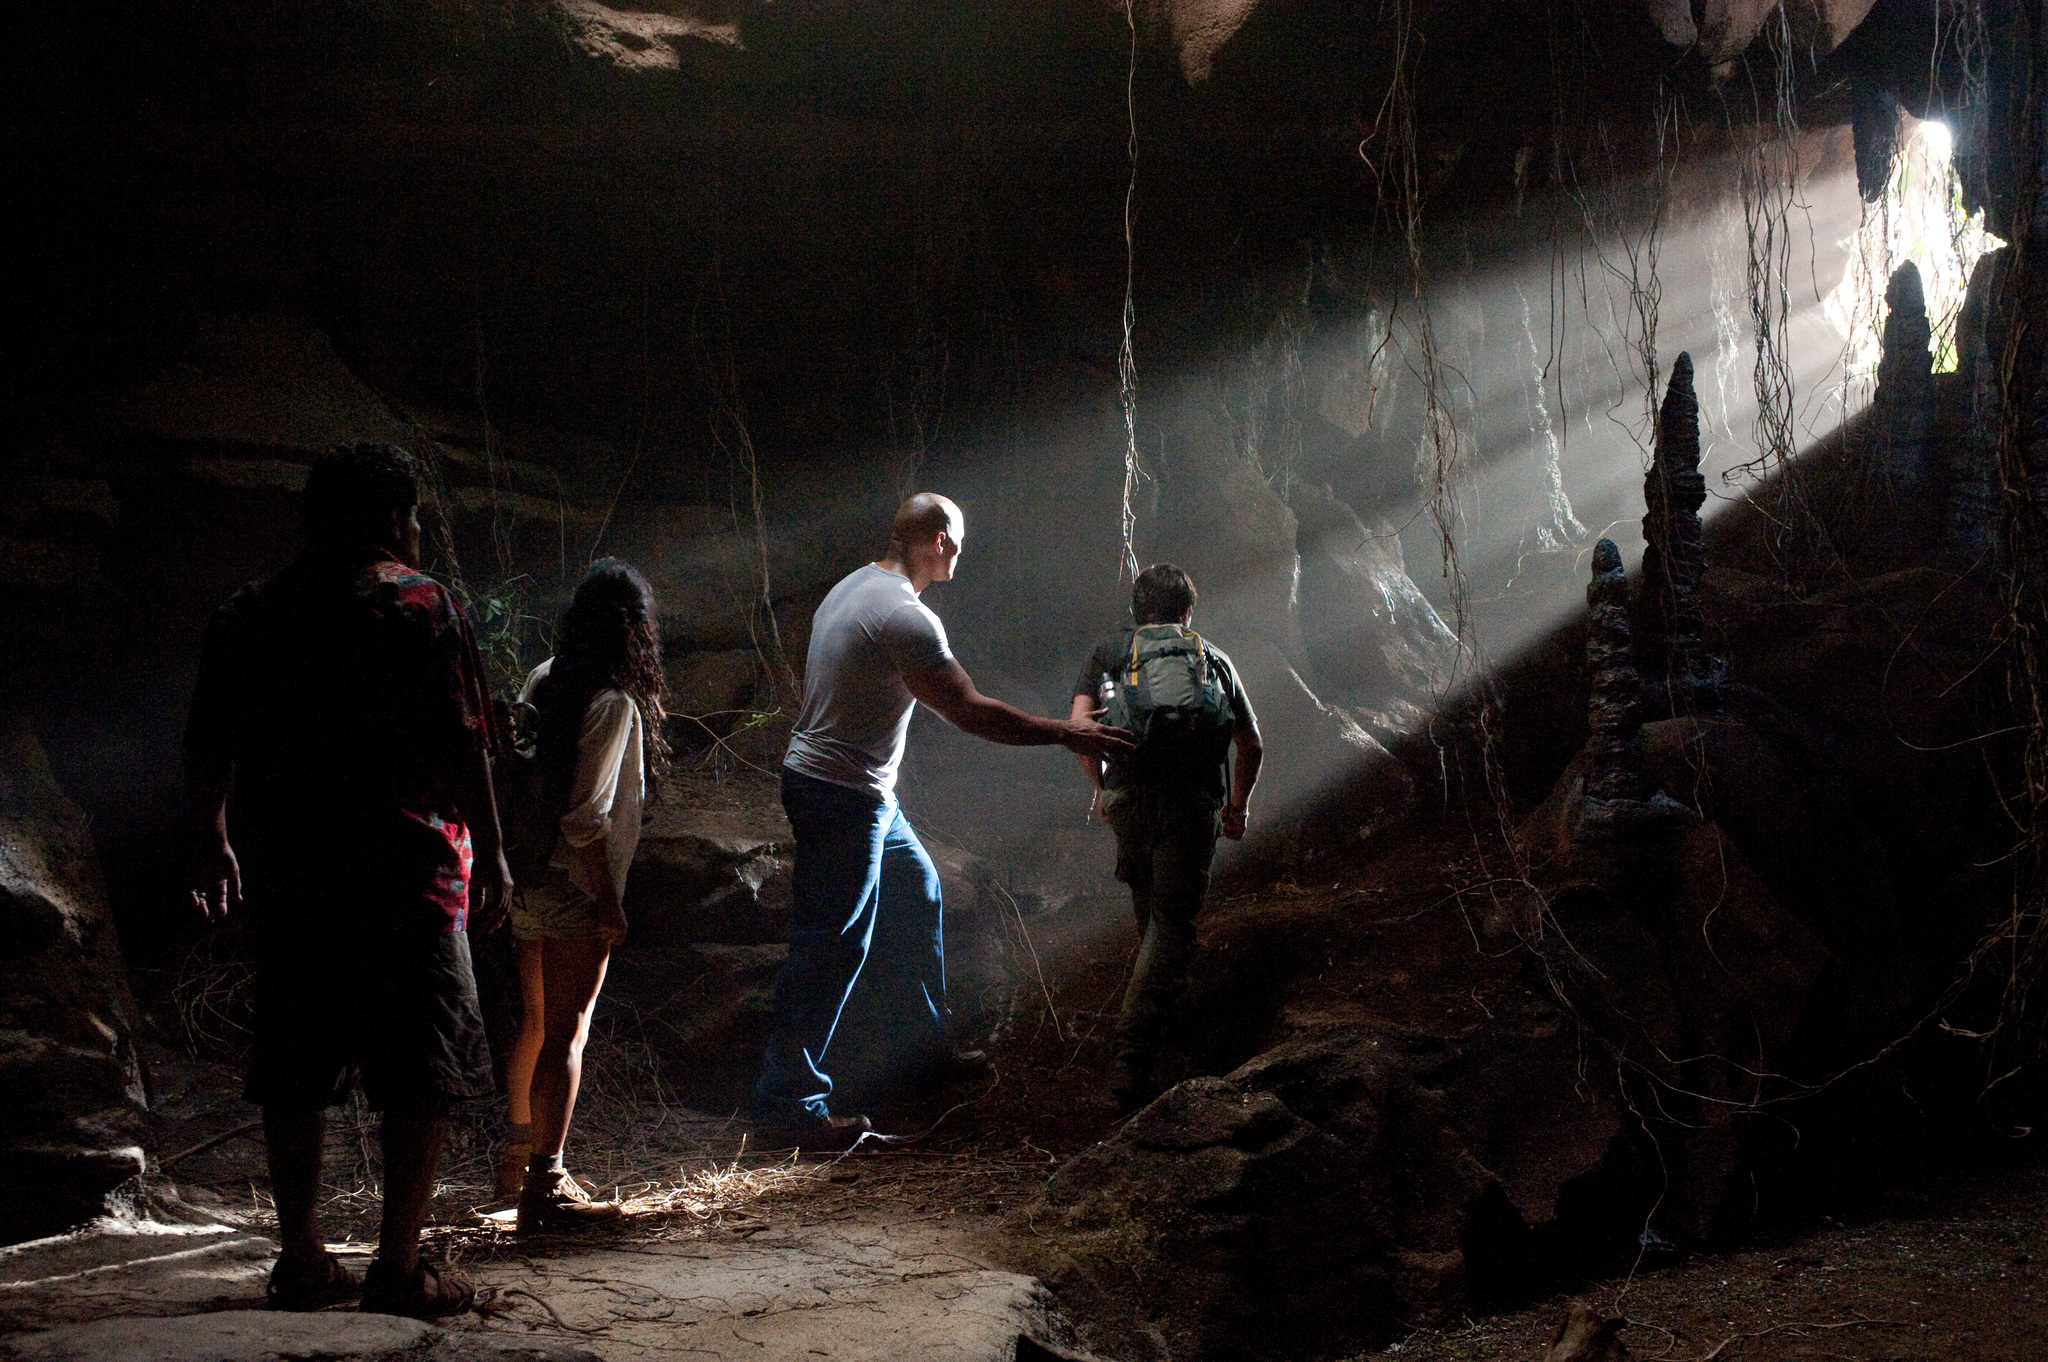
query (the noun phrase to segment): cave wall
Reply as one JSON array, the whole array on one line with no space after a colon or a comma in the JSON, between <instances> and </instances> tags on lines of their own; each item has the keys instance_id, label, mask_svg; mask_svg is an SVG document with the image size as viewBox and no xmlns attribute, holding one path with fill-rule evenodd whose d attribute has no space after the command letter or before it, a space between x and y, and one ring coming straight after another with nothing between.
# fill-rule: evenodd
<instances>
[{"instance_id":1,"label":"cave wall","mask_svg":"<svg viewBox=\"0 0 2048 1362\"><path fill-rule=\"evenodd\" d=\"M1520 647L1569 600L1586 533L1620 519L1640 445L1630 296L1611 251L1663 222L1663 346L1727 350L1714 375L1739 388L1749 362L1717 316L1739 286L1729 182L1750 112L1726 110L1730 62L1783 62L1751 6L1707 7L1689 37L1675 14L1619 1L1573 7L1421 6L1409 99L1389 107L1390 19L1339 3L1173 4L1019 6L671 5L632 14L593 4L425 4L302 11L251 5L37 14L23 25L4 129L32 213L5 344L12 423L1 458L25 491L9 514L22 697L68 783L102 816L117 868L162 845L184 686L206 605L289 553L294 468L339 432L430 443L448 476L455 566L483 595L514 579L544 614L583 555L603 549L653 561L672 594L671 645L686 653L735 650L749 582L720 525L751 521L754 459L780 598L800 624L806 592L874 551L887 503L916 484L953 490L972 518L969 570L933 598L993 693L1059 710L1073 659L1122 617L1118 366L1130 113L1139 134L1130 259L1138 330L1138 553L1181 556L1199 573L1217 640L1244 653L1313 758L1271 779L1295 803L1383 766L1470 669L1448 635L1463 623L1495 655ZM1802 117L1799 182L1821 207L1805 269L1817 294L1833 289L1853 198L1840 44L1858 7L1815 5L1793 15ZM934 812L957 785L1017 792L985 820L1036 828L1066 769L919 732ZM1414 348L1424 314L1445 362L1437 382L1473 483L1456 507L1429 505L1428 407ZM1721 80L1721 112L1688 114L1681 162L1654 154L1657 111L1672 91L1696 103ZM1805 390L1825 388L1833 340L1815 311L1794 343ZM1433 511L1441 511L1477 588L1458 600ZM1415 257L1388 242L1403 205L1427 208ZM1730 463L1743 445L1740 416L1724 419ZM117 903L148 894L115 871Z\"/></svg>"}]
</instances>

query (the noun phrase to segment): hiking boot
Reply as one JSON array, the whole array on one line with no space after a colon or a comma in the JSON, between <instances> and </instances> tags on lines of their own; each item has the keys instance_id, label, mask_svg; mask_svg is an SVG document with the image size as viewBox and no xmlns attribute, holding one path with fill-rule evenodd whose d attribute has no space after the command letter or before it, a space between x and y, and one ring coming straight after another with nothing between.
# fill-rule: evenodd
<instances>
[{"instance_id":1,"label":"hiking boot","mask_svg":"<svg viewBox=\"0 0 2048 1362\"><path fill-rule=\"evenodd\" d=\"M580 1183L565 1170L528 1173L519 1196L517 1232L523 1234L544 1230L575 1230L618 1220L623 1214L623 1208L616 1200L594 1201Z\"/></svg>"},{"instance_id":2,"label":"hiking boot","mask_svg":"<svg viewBox=\"0 0 2048 1362\"><path fill-rule=\"evenodd\" d=\"M532 1150L529 1145L508 1145L502 1153L496 1167L494 1177L494 1197L497 1202L512 1202L522 1193Z\"/></svg>"},{"instance_id":3,"label":"hiking boot","mask_svg":"<svg viewBox=\"0 0 2048 1362\"><path fill-rule=\"evenodd\" d=\"M826 1151L848 1149L874 1130L872 1123L866 1115L839 1116L815 1114L800 1108L794 1116L757 1118L752 1134L758 1147L769 1149L795 1148Z\"/></svg>"},{"instance_id":4,"label":"hiking boot","mask_svg":"<svg viewBox=\"0 0 2048 1362\"><path fill-rule=\"evenodd\" d=\"M292 1312L312 1312L355 1301L362 1295L362 1283L332 1252L323 1252L320 1258L308 1261L280 1258L269 1277L265 1292L267 1309Z\"/></svg>"},{"instance_id":5,"label":"hiking boot","mask_svg":"<svg viewBox=\"0 0 2048 1362\"><path fill-rule=\"evenodd\" d=\"M477 1288L467 1274L420 1259L409 1274L392 1268L382 1258L372 1262L363 1279L359 1311L423 1319L459 1314L472 1307Z\"/></svg>"}]
</instances>

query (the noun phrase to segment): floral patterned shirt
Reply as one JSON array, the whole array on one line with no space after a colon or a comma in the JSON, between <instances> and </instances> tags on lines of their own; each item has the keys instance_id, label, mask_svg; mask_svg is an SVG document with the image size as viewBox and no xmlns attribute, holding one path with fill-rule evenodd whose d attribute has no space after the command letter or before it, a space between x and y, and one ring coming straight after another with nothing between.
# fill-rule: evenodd
<instances>
[{"instance_id":1,"label":"floral patterned shirt","mask_svg":"<svg viewBox=\"0 0 2048 1362\"><path fill-rule=\"evenodd\" d=\"M231 827L250 899L270 913L347 911L389 930L461 931L465 926L472 861L471 837L453 798L459 772L495 743L493 713L471 624L447 587L387 555L370 553L351 559L303 558L272 580L247 586L217 611L207 630L186 743L231 754L236 775Z\"/></svg>"}]
</instances>

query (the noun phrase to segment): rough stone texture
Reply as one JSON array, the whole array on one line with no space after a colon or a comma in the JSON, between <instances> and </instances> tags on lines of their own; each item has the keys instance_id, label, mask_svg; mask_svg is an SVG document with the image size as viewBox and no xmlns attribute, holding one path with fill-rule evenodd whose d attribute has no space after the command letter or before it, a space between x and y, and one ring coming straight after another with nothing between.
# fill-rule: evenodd
<instances>
[{"instance_id":1,"label":"rough stone texture","mask_svg":"<svg viewBox=\"0 0 2048 1362\"><path fill-rule=\"evenodd\" d=\"M677 741L692 745L729 732L754 694L761 665L759 654L752 648L688 654L665 663L669 693L668 708Z\"/></svg>"},{"instance_id":2,"label":"rough stone texture","mask_svg":"<svg viewBox=\"0 0 2048 1362\"><path fill-rule=\"evenodd\" d=\"M1551 895L1546 931L1533 940L1551 981L1601 1046L1620 1059L1619 1079L1662 1155L1671 1180L1654 1227L1667 1238L1683 1241L1718 1238L1747 1228L1755 1205L1749 1177L1755 1167L1740 1107L1760 1095L1754 1074L1799 1071L1796 1041L1832 957L1813 934L1776 902L1724 832L1700 819L1674 816L1628 828L1630 856L1614 890L1581 881Z\"/></svg>"},{"instance_id":3,"label":"rough stone texture","mask_svg":"<svg viewBox=\"0 0 2048 1362\"><path fill-rule=\"evenodd\" d=\"M1675 713L1714 703L1722 666L1706 652L1698 586L1706 562L1699 511L1705 500L1705 480L1699 469L1701 449L1691 356L1682 352L1673 364L1666 396L1660 410L1653 463L1644 481L1645 512L1642 522L1646 544L1633 633L1641 677L1660 692L1659 703Z\"/></svg>"},{"instance_id":4,"label":"rough stone texture","mask_svg":"<svg viewBox=\"0 0 2048 1362\"><path fill-rule=\"evenodd\" d=\"M566 1245L493 1263L470 1263L490 1309L436 1326L347 1311L308 1316L264 1313L259 1303L274 1244L219 1225L113 1224L0 1254L0 1357L26 1359L142 1359L149 1362L285 1362L291 1359L403 1359L407 1362L475 1362L519 1358L548 1362L595 1358L618 1362L671 1353L807 1362L820 1355L865 1361L1012 1362L1017 1357L1080 1359L1042 1288L1028 1278L982 1266L989 1215L976 1206L938 1226L919 1216L904 1224L885 1214L808 1229L785 1227L765 1204L768 1220L743 1233L591 1246ZM729 1123L678 1111L681 1128L706 1137ZM360 1272L369 1254L352 1245L343 1260Z\"/></svg>"},{"instance_id":5,"label":"rough stone texture","mask_svg":"<svg viewBox=\"0 0 2048 1362\"><path fill-rule=\"evenodd\" d=\"M1063 1165L1027 1216L1043 1257L1034 1267L1064 1295L1113 1294L1150 1324L1151 1341L1172 1357L1311 1359L1345 1356L1384 1342L1396 1319L1414 1325L1448 1317L1524 1243L1531 1228L1554 1221L1565 1188L1605 1158L1619 1129L1604 1104L1574 1095L1570 1037L1554 1027L1492 1029L1468 1050L1398 1031L1328 1031L1279 1046L1222 1078L1192 1078L1176 1086L1103 1142Z\"/></svg>"},{"instance_id":6,"label":"rough stone texture","mask_svg":"<svg viewBox=\"0 0 2048 1362\"><path fill-rule=\"evenodd\" d=\"M1627 582L1619 552L1612 540L1602 539L1594 547L1587 597L1590 612L1586 666L1590 677L1588 714L1590 770L1587 779L1587 795L1598 800L1641 798L1640 755L1635 739L1641 724L1641 694L1631 645Z\"/></svg>"},{"instance_id":7,"label":"rough stone texture","mask_svg":"<svg viewBox=\"0 0 2048 1362\"><path fill-rule=\"evenodd\" d=\"M757 530L751 516L737 517L732 509L637 500L620 506L603 542L605 550L641 568L655 589L665 634L680 645L679 652L749 649L769 646L769 624L762 604L764 570L769 596L783 612L801 600L812 606L835 581L879 552L876 517L857 505L841 505L803 525L771 525ZM800 662L803 652L785 637L785 648Z\"/></svg>"},{"instance_id":8,"label":"rough stone texture","mask_svg":"<svg viewBox=\"0 0 2048 1362\"><path fill-rule=\"evenodd\" d=\"M1244 844L1225 844L1219 857L1219 869L1234 864L1243 845L1270 850L1291 861L1342 840L1363 839L1405 818L1414 800L1414 780L1387 748L1342 707L1324 702L1270 641L1255 635L1244 645L1229 650L1257 710L1266 750L1257 797L1261 808L1289 809L1294 816L1278 820L1255 817Z\"/></svg>"},{"instance_id":9,"label":"rough stone texture","mask_svg":"<svg viewBox=\"0 0 2048 1362\"><path fill-rule=\"evenodd\" d=\"M1582 1300L1571 1300L1556 1335L1546 1349L1540 1362L1629 1362L1633 1354L1617 1336L1617 1331L1628 1323L1627 1319L1593 1311Z\"/></svg>"},{"instance_id":10,"label":"rough stone texture","mask_svg":"<svg viewBox=\"0 0 2048 1362\"><path fill-rule=\"evenodd\" d=\"M1142 559L1172 561L1190 572L1199 592L1197 627L1223 641L1234 658L1253 636L1269 637L1284 655L1298 662L1302 654L1298 629L1297 517L1235 445L1237 434L1222 403L1208 386L1187 379L1160 396L1160 418L1167 431L1157 470L1157 542L1138 546Z\"/></svg>"},{"instance_id":11,"label":"rough stone texture","mask_svg":"<svg viewBox=\"0 0 2048 1362\"><path fill-rule=\"evenodd\" d=\"M1732 71L1732 62L1763 34L1767 24L1777 22L1781 9L1780 0L1698 0L1694 8L1703 54L1719 75ZM1835 49L1863 20L1876 0L1783 0L1784 37L1793 52L1816 59Z\"/></svg>"},{"instance_id":12,"label":"rough stone texture","mask_svg":"<svg viewBox=\"0 0 2048 1362\"><path fill-rule=\"evenodd\" d=\"M43 752L25 723L0 714L0 1088L10 1095L0 1119L0 1237L11 1242L66 1229L106 1210L108 1195L142 1170L143 1154L137 1142L145 1099L144 1082L133 1040L136 1014L85 816L56 786Z\"/></svg>"},{"instance_id":13,"label":"rough stone texture","mask_svg":"<svg viewBox=\"0 0 2048 1362\"><path fill-rule=\"evenodd\" d=\"M1909 260L1895 271L1887 287L1883 347L1873 402L1878 464L1897 489L1916 490L1927 473L1930 454L1929 430L1936 404L1931 337L1922 284L1917 266Z\"/></svg>"},{"instance_id":14,"label":"rough stone texture","mask_svg":"<svg viewBox=\"0 0 2048 1362\"><path fill-rule=\"evenodd\" d=\"M1459 654L1458 640L1406 573L1398 531L1385 523L1370 531L1328 488L1297 481L1290 491L1289 504L1297 516L1300 563L1298 610L1306 658L1320 690L1386 741L1419 733L1439 705Z\"/></svg>"},{"instance_id":15,"label":"rough stone texture","mask_svg":"<svg viewBox=\"0 0 2048 1362\"><path fill-rule=\"evenodd\" d=\"M1261 0L1162 0L1148 0L1145 10L1164 9L1170 40L1178 57L1182 73L1191 86L1209 80L1216 54L1236 33L1259 6Z\"/></svg>"},{"instance_id":16,"label":"rough stone texture","mask_svg":"<svg viewBox=\"0 0 2048 1362\"><path fill-rule=\"evenodd\" d=\"M388 1315L332 1313L301 1315L253 1311L234 1311L171 1319L117 1319L57 1327L41 1333L0 1338L0 1353L23 1362L101 1362L112 1357L128 1362L599 1362L598 1355L580 1346L449 1330Z\"/></svg>"},{"instance_id":17,"label":"rough stone texture","mask_svg":"<svg viewBox=\"0 0 2048 1362\"><path fill-rule=\"evenodd\" d=\"M344 440L408 440L416 430L347 368L324 333L296 318L263 313L198 318L179 354L116 405L116 422L129 430L171 442L317 451Z\"/></svg>"},{"instance_id":18,"label":"rough stone texture","mask_svg":"<svg viewBox=\"0 0 2048 1362\"><path fill-rule=\"evenodd\" d=\"M1873 83L1859 82L1852 91L1852 126L1859 192L1865 203L1877 203L1889 189L1898 151L1899 103L1890 92Z\"/></svg>"},{"instance_id":19,"label":"rough stone texture","mask_svg":"<svg viewBox=\"0 0 2048 1362\"><path fill-rule=\"evenodd\" d=\"M1679 48L1690 48L1698 39L1698 28L1693 16L1690 0L1644 0L1644 4L1659 35L1666 43Z\"/></svg>"},{"instance_id":20,"label":"rough stone texture","mask_svg":"<svg viewBox=\"0 0 2048 1362\"><path fill-rule=\"evenodd\" d=\"M550 0L546 7L566 39L585 55L627 72L646 73L677 70L682 64L682 46L687 42L700 42L729 47L740 46L739 26L728 18L722 23L694 12L701 7L672 4L662 7L666 12L615 9L591 0ZM700 8L715 10L725 8L716 4Z\"/></svg>"},{"instance_id":21,"label":"rough stone texture","mask_svg":"<svg viewBox=\"0 0 2048 1362\"><path fill-rule=\"evenodd\" d=\"M225 1225L104 1217L75 1232L0 1249L0 1335L63 1324L78 1324L120 1315L172 1316L244 1306L259 1299L278 1248L270 1239Z\"/></svg>"},{"instance_id":22,"label":"rough stone texture","mask_svg":"<svg viewBox=\"0 0 2048 1362\"><path fill-rule=\"evenodd\" d=\"M637 939L650 943L711 942L733 944L762 944L785 940L789 907L788 871L795 838L778 806L766 801L746 811L721 812L656 805L643 830L627 890L626 908Z\"/></svg>"}]
</instances>

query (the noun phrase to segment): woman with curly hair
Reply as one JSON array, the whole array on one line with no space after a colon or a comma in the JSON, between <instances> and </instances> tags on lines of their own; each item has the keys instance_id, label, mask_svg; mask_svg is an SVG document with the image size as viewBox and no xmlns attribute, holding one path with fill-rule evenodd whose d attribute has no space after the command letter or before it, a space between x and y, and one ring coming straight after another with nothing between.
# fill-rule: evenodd
<instances>
[{"instance_id":1,"label":"woman with curly hair","mask_svg":"<svg viewBox=\"0 0 2048 1362\"><path fill-rule=\"evenodd\" d=\"M522 1024L507 1067L513 1134L500 1169L501 1186L525 1171L518 1201L518 1231L569 1228L617 1218L617 1202L595 1202L564 1167L563 1152L580 1081L581 1059L611 951L627 934L622 898L640 833L643 808L666 766L664 686L654 593L638 570L609 557L589 567L560 625L558 653L530 674L519 698L534 707L539 786L549 814L559 808L559 833L545 871L525 886L512 914L523 1000Z\"/></svg>"}]
</instances>

